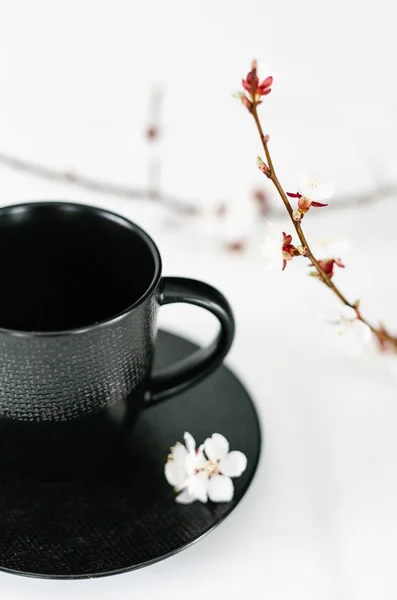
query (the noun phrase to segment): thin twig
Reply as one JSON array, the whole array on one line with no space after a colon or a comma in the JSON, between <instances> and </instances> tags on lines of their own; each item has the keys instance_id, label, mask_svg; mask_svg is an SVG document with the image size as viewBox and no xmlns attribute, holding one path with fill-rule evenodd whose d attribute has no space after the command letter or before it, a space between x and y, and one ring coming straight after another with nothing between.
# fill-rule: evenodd
<instances>
[{"instance_id":1,"label":"thin twig","mask_svg":"<svg viewBox=\"0 0 397 600\"><path fill-rule=\"evenodd\" d=\"M348 301L347 299L322 268L319 262L313 254L307 241L302 229L302 220L296 221L293 217L294 212L287 196L276 175L268 146L267 139L264 134L257 112L257 102L254 88L251 95L252 99L249 111L252 115L254 119L261 141L266 157L268 167L266 175L274 184L282 200L300 241L305 251L305 256L309 259L316 270L320 278L335 294L340 299L342 303L356 311L357 318L367 325L379 340L385 339L397 349L397 339L386 332L383 327L377 328L372 325L363 317L356 304Z\"/></svg>"},{"instance_id":2,"label":"thin twig","mask_svg":"<svg viewBox=\"0 0 397 600\"><path fill-rule=\"evenodd\" d=\"M35 176L48 180L71 185L99 193L132 200L147 199L155 201L160 200L163 205L177 212L186 214L195 215L199 213L199 209L193 202L185 201L164 195L159 198L153 198L147 190L132 187L79 174L72 171L65 171L56 169L26 160L20 158L0 151L0 163L15 170L22 171Z\"/></svg>"},{"instance_id":3,"label":"thin twig","mask_svg":"<svg viewBox=\"0 0 397 600\"><path fill-rule=\"evenodd\" d=\"M301 222L293 219L293 210L288 198L279 181L275 172L270 153L263 131L257 112L256 101L253 99L251 111L255 121L267 159L269 169L268 178L272 180L282 200L292 222L302 245L306 252L306 256L310 259L317 271L320 277L328 287L330 287L343 303L354 309L354 305L350 303L338 289L327 274L323 270L311 250L303 232Z\"/></svg>"}]
</instances>

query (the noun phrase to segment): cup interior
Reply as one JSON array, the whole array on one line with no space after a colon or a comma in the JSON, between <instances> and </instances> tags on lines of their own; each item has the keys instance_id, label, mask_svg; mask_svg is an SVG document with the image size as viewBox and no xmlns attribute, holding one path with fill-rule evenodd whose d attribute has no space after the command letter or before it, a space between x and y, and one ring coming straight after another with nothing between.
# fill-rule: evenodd
<instances>
[{"instance_id":1,"label":"cup interior","mask_svg":"<svg viewBox=\"0 0 397 600\"><path fill-rule=\"evenodd\" d=\"M124 218L94 207L65 203L42 202L9 207L0 210L0 271L2 283L0 297L0 328L29 332L47 332L68 331L105 321L123 312L140 300L155 283L160 271L160 260L156 247L144 232Z\"/></svg>"}]
</instances>

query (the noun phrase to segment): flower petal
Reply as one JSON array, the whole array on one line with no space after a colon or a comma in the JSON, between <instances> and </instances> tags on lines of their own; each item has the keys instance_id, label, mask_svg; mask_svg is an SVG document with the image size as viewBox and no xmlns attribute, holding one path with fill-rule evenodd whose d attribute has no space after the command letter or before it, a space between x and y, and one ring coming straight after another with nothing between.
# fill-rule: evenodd
<instances>
[{"instance_id":1,"label":"flower petal","mask_svg":"<svg viewBox=\"0 0 397 600\"><path fill-rule=\"evenodd\" d=\"M250 93L251 91L251 87L250 82L249 84L246 80L242 79L242 85L245 90Z\"/></svg>"},{"instance_id":2,"label":"flower petal","mask_svg":"<svg viewBox=\"0 0 397 600\"><path fill-rule=\"evenodd\" d=\"M273 76L268 76L267 78L260 83L260 87L266 88L271 86L273 83Z\"/></svg>"},{"instance_id":3,"label":"flower petal","mask_svg":"<svg viewBox=\"0 0 397 600\"><path fill-rule=\"evenodd\" d=\"M205 472L201 472L191 477L187 489L190 495L204 503L206 503L208 499L208 491L207 493L208 485L208 476Z\"/></svg>"},{"instance_id":4,"label":"flower petal","mask_svg":"<svg viewBox=\"0 0 397 600\"><path fill-rule=\"evenodd\" d=\"M243 452L237 451L233 451L228 453L224 459L220 461L219 468L222 474L231 477L239 477L245 471L247 464L247 458Z\"/></svg>"},{"instance_id":5,"label":"flower petal","mask_svg":"<svg viewBox=\"0 0 397 600\"><path fill-rule=\"evenodd\" d=\"M351 249L351 242L347 240L341 239L339 240L335 240L333 244L332 251L333 249L333 258L337 258L342 259L347 256Z\"/></svg>"},{"instance_id":6,"label":"flower petal","mask_svg":"<svg viewBox=\"0 0 397 600\"><path fill-rule=\"evenodd\" d=\"M211 438L207 438L204 443L204 447L206 455L210 461L223 459L227 454L229 450L229 443L226 438L222 435L218 433L214 433Z\"/></svg>"},{"instance_id":7,"label":"flower petal","mask_svg":"<svg viewBox=\"0 0 397 600\"><path fill-rule=\"evenodd\" d=\"M186 432L184 434L184 438L187 450L189 453L194 452L195 452L196 448L196 443L193 437L190 433Z\"/></svg>"},{"instance_id":8,"label":"flower petal","mask_svg":"<svg viewBox=\"0 0 397 600\"><path fill-rule=\"evenodd\" d=\"M224 475L218 475L210 478L208 485L208 491L209 499L213 502L228 502L232 500L234 493L234 488L232 480L228 477Z\"/></svg>"},{"instance_id":9,"label":"flower petal","mask_svg":"<svg viewBox=\"0 0 397 600\"><path fill-rule=\"evenodd\" d=\"M267 271L275 271L282 270L285 268L284 263L286 261L278 260L277 258L277 260L265 257L264 260L264 269Z\"/></svg>"},{"instance_id":10,"label":"flower petal","mask_svg":"<svg viewBox=\"0 0 397 600\"><path fill-rule=\"evenodd\" d=\"M326 182L322 183L318 178L312 175L305 174L301 174L298 178L298 191L304 196L311 200L316 202L329 199L334 195L335 191L335 185L331 182Z\"/></svg>"},{"instance_id":11,"label":"flower petal","mask_svg":"<svg viewBox=\"0 0 397 600\"><path fill-rule=\"evenodd\" d=\"M189 504L195 501L197 499L191 495L188 491L189 490L185 489L178 495L177 495L175 499L177 503L184 504Z\"/></svg>"},{"instance_id":12,"label":"flower petal","mask_svg":"<svg viewBox=\"0 0 397 600\"><path fill-rule=\"evenodd\" d=\"M325 207L329 205L326 203L324 203L312 201L311 206L316 207Z\"/></svg>"},{"instance_id":13,"label":"flower petal","mask_svg":"<svg viewBox=\"0 0 397 600\"><path fill-rule=\"evenodd\" d=\"M203 451L204 449L204 445L201 445L197 450L188 454L185 460L185 465L186 471L189 475L193 475L197 469L202 469L206 461Z\"/></svg>"},{"instance_id":14,"label":"flower petal","mask_svg":"<svg viewBox=\"0 0 397 600\"><path fill-rule=\"evenodd\" d=\"M171 460L165 464L165 471L164 469L166 479L169 484L174 487L180 487L187 476L187 473L185 467L184 462L182 462Z\"/></svg>"},{"instance_id":15,"label":"flower petal","mask_svg":"<svg viewBox=\"0 0 397 600\"><path fill-rule=\"evenodd\" d=\"M329 324L333 325L337 325L342 320L353 320L357 318L357 314L355 310L347 305L342 305L330 311L325 315L325 319Z\"/></svg>"},{"instance_id":16,"label":"flower petal","mask_svg":"<svg viewBox=\"0 0 397 600\"><path fill-rule=\"evenodd\" d=\"M266 222L265 232L261 248L264 261L265 270L282 270L282 256L281 251L283 243L283 231L271 222Z\"/></svg>"},{"instance_id":17,"label":"flower petal","mask_svg":"<svg viewBox=\"0 0 397 600\"><path fill-rule=\"evenodd\" d=\"M335 259L335 258L344 260L348 254L351 248L351 244L348 240L333 238L324 238L326 239L312 241L310 244L313 253L317 260L324 260Z\"/></svg>"},{"instance_id":18,"label":"flower petal","mask_svg":"<svg viewBox=\"0 0 397 600\"><path fill-rule=\"evenodd\" d=\"M270 242L276 245L281 245L283 240L283 233L281 229L277 225L270 221L266 221L265 228L263 239L263 243Z\"/></svg>"},{"instance_id":19,"label":"flower petal","mask_svg":"<svg viewBox=\"0 0 397 600\"><path fill-rule=\"evenodd\" d=\"M330 339L331 343L346 354L352 357L355 357L361 354L365 345L371 340L371 331L368 326L358 319L356 311L348 306L343 306L327 315L326 319L333 335Z\"/></svg>"},{"instance_id":20,"label":"flower petal","mask_svg":"<svg viewBox=\"0 0 397 600\"><path fill-rule=\"evenodd\" d=\"M173 461L176 462L182 462L187 458L188 454L187 450L183 444L178 443L172 448L171 452L173 457Z\"/></svg>"},{"instance_id":21,"label":"flower petal","mask_svg":"<svg viewBox=\"0 0 397 600\"><path fill-rule=\"evenodd\" d=\"M319 184L316 189L317 189L318 198L313 198L313 200L321 201L322 200L327 200L331 198L335 193L335 186L333 182L326 182Z\"/></svg>"},{"instance_id":22,"label":"flower petal","mask_svg":"<svg viewBox=\"0 0 397 600\"><path fill-rule=\"evenodd\" d=\"M352 321L348 327L339 327L336 332L338 337L339 348L352 357L356 357L363 353L364 347L370 340L371 336L371 332L368 326L356 319L353 323Z\"/></svg>"},{"instance_id":23,"label":"flower petal","mask_svg":"<svg viewBox=\"0 0 397 600\"><path fill-rule=\"evenodd\" d=\"M310 188L309 187L309 182L312 179L310 175L306 173L300 173L298 177L297 186L298 191L302 196L306 196L307 198L307 193Z\"/></svg>"}]
</instances>

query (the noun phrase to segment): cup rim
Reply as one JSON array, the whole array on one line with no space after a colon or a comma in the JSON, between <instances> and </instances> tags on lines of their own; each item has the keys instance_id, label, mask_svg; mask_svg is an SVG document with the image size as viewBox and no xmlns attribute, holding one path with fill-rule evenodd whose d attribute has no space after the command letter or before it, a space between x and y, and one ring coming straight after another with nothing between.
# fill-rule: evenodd
<instances>
[{"instance_id":1,"label":"cup rim","mask_svg":"<svg viewBox=\"0 0 397 600\"><path fill-rule=\"evenodd\" d=\"M94 205L90 205L82 203L69 201L62 201L44 200L42 201L33 201L3 206L0 207L0 218L4 211L35 206L61 206L71 209L79 208L100 214L106 218L118 222L135 233L143 240L150 251L154 260L154 274L151 282L144 293L137 300L122 311L113 316L90 325L80 327L66 330L40 331L33 331L12 329L0 327L0 335L5 335L18 338L55 337L64 337L82 334L98 330L116 324L125 318L136 308L140 305L151 295L158 285L161 278L162 266L161 255L153 239L140 227L128 218L107 209Z\"/></svg>"}]
</instances>

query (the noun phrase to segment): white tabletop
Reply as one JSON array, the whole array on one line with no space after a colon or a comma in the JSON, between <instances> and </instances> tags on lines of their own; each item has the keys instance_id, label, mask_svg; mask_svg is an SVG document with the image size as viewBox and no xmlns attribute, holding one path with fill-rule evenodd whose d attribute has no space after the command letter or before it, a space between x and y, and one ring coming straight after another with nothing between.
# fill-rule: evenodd
<instances>
[{"instance_id":1,"label":"white tabletop","mask_svg":"<svg viewBox=\"0 0 397 600\"><path fill-rule=\"evenodd\" d=\"M145 185L145 144L133 136L141 130L148 86L155 79L142 68L146 58L168 83L167 134L163 142L163 185L169 192L209 201L229 197L237 212L224 226L209 219L183 219L145 201L120 200L48 182L0 166L1 204L36 198L64 198L108 207L137 221L153 235L162 252L165 274L191 276L212 283L227 295L236 314L237 336L227 362L251 391L261 417L265 447L256 477L242 503L219 528L188 550L144 570L103 579L68 582L33 580L0 573L0 596L8 600L127 599L219 598L223 600L260 599L367 600L396 598L397 504L396 374L391 360L369 350L359 359L349 359L328 344L319 315L336 303L322 284L306 276L307 267L292 263L284 273L265 273L258 251L261 224L256 221L245 195L258 176L252 169L258 149L246 115L226 106L237 84L232 81L253 53L268 54L287 80L280 84L280 101L271 98L269 124L282 174L293 187L296 155L332 172L341 193L371 189L377 176L383 181L395 178L395 82L387 76L396 47L385 0L377 2L377 18L358 1L343 2L343 19L336 6L326 17L312 0L267 9L263 2L151 3L152 21L142 7L126 1L58 3L22 0L8 6L10 25L2 19L0 43L3 79L0 119L0 149L58 167L71 168L136 185ZM346 270L336 277L350 298L361 297L363 310L375 322L380 319L397 330L394 276L396 198L385 198L359 209L311 212L305 221L308 237L341 236L354 242ZM173 306L161 309L160 325L204 344L216 329L212 318L197 308ZM250 239L250 248L243 254L225 252L221 244L242 232ZM178 59L187 71L178 81ZM226 75L217 76L219 64L225 65ZM220 26L225 45L217 43ZM185 108L190 101L195 118ZM385 31L376 30L380 18ZM328 90L330 77L337 87Z\"/></svg>"}]
</instances>

